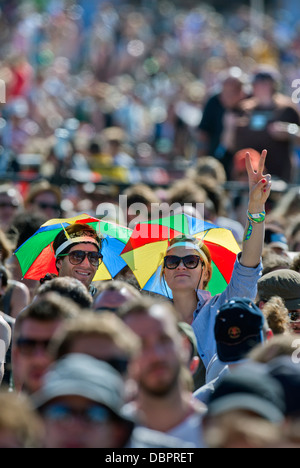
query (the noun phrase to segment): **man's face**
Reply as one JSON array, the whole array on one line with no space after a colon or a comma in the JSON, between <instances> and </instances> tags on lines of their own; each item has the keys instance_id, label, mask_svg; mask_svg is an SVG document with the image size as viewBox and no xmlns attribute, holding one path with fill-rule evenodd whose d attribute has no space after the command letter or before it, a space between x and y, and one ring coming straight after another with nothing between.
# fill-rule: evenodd
<instances>
[{"instance_id":1,"label":"man's face","mask_svg":"<svg viewBox=\"0 0 300 468\"><path fill-rule=\"evenodd\" d=\"M19 336L15 341L13 345L12 352L13 374L16 387L19 390L23 390L31 394L40 389L44 375L52 361L48 351L47 346L54 333L61 324L61 320L47 321L40 321L28 318L22 324Z\"/></svg>"},{"instance_id":2,"label":"man's face","mask_svg":"<svg viewBox=\"0 0 300 468\"><path fill-rule=\"evenodd\" d=\"M177 384L181 366L180 344L180 337L171 319L167 317L157 317L146 314L139 315L133 314L127 317L125 323L142 339L142 349L140 353L134 361L132 367L133 378L137 381L140 386L141 390L153 396L164 396L171 392Z\"/></svg>"},{"instance_id":3,"label":"man's face","mask_svg":"<svg viewBox=\"0 0 300 468\"><path fill-rule=\"evenodd\" d=\"M67 255L58 259L56 264L59 271L59 277L63 277L68 276L78 279L82 283L88 288L90 285L97 271L98 267L99 266L95 266L91 263L86 255L83 261L76 265L72 263L71 264L72 260L69 255ZM83 243L75 245L71 248L69 253L76 251L93 252L98 252L96 245L89 243Z\"/></svg>"},{"instance_id":4,"label":"man's face","mask_svg":"<svg viewBox=\"0 0 300 468\"><path fill-rule=\"evenodd\" d=\"M126 437L126 429L123 425L112 419L109 410L99 404L81 396L63 396L55 399L48 403L41 413L45 424L46 434L45 440L46 444L46 448L121 448Z\"/></svg>"}]
</instances>

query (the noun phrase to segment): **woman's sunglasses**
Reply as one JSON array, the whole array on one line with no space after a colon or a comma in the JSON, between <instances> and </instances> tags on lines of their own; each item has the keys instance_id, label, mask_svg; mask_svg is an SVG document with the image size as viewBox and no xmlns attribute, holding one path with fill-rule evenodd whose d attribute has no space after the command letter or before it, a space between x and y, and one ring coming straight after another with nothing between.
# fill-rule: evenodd
<instances>
[{"instance_id":1,"label":"woman's sunglasses","mask_svg":"<svg viewBox=\"0 0 300 468\"><path fill-rule=\"evenodd\" d=\"M182 260L184 266L188 269L196 269L200 263L201 259L199 256L195 255L189 255L184 257L180 257L171 255L169 256L164 257L164 267L171 270L176 269L180 264Z\"/></svg>"},{"instance_id":2,"label":"woman's sunglasses","mask_svg":"<svg viewBox=\"0 0 300 468\"><path fill-rule=\"evenodd\" d=\"M103 258L100 252L93 252L78 250L74 251L73 251L66 254L59 255L58 259L59 258L62 257L69 256L69 260L71 264L76 265L78 265L82 263L85 259L87 257L91 265L97 267L102 263Z\"/></svg>"}]
</instances>

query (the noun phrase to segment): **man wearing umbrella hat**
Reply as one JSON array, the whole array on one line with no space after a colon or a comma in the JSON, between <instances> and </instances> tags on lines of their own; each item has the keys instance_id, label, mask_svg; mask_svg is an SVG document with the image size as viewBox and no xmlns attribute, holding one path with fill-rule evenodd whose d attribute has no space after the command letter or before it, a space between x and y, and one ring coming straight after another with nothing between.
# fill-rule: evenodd
<instances>
[{"instance_id":1,"label":"man wearing umbrella hat","mask_svg":"<svg viewBox=\"0 0 300 468\"><path fill-rule=\"evenodd\" d=\"M93 295L95 288L90 287L99 266L102 261L101 249L102 243L96 231L90 225L76 223L62 229L56 237L53 243L53 247L55 255L57 272L59 277L69 276L77 279L87 287Z\"/></svg>"}]
</instances>

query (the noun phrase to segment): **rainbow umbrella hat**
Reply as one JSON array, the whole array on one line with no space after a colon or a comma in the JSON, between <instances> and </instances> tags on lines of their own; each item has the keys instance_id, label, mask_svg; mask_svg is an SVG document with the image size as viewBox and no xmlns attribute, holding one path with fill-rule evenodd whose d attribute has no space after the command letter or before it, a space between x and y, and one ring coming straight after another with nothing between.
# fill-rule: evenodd
<instances>
[{"instance_id":1,"label":"rainbow umbrella hat","mask_svg":"<svg viewBox=\"0 0 300 468\"><path fill-rule=\"evenodd\" d=\"M122 257L133 273L142 289L170 297L172 297L172 292L161 278L161 272L164 258L171 239L182 234L192 236L203 241L204 244L209 248L212 258L212 276L208 289L213 296L224 291L230 281L237 254L240 252L240 248L231 231L217 226L199 219L184 214L180 214L164 218L137 224L131 235L129 240L121 254Z\"/></svg>"},{"instance_id":2,"label":"rainbow umbrella hat","mask_svg":"<svg viewBox=\"0 0 300 468\"><path fill-rule=\"evenodd\" d=\"M99 236L103 238L102 249L103 261L99 267L93 281L108 280L113 278L127 265L120 255L129 239L132 232L129 228L118 225L114 223L102 220L92 217L87 214L82 214L73 218L61 219L53 219L44 224L14 252L19 262L24 279L39 280L48 273L58 274L55 264L55 258L52 244L57 234L64 228L74 223L87 224L95 229Z\"/></svg>"}]
</instances>

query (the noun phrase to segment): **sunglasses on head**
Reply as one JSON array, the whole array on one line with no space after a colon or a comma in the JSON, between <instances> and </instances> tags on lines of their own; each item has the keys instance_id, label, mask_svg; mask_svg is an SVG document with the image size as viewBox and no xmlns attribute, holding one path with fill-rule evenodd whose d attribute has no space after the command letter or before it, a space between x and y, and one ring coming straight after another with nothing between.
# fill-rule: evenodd
<instances>
[{"instance_id":1,"label":"sunglasses on head","mask_svg":"<svg viewBox=\"0 0 300 468\"><path fill-rule=\"evenodd\" d=\"M76 250L65 254L59 255L59 257L57 258L68 256L69 258L70 263L74 265L78 265L82 263L85 259L87 257L91 265L97 267L102 263L103 258L100 252L94 252L78 250Z\"/></svg>"},{"instance_id":2,"label":"sunglasses on head","mask_svg":"<svg viewBox=\"0 0 300 468\"><path fill-rule=\"evenodd\" d=\"M164 257L164 267L168 269L176 269L180 264L182 260L184 266L188 269L196 269L200 263L201 259L199 256L195 255L188 255L184 257L180 257L172 255L171 255Z\"/></svg>"},{"instance_id":3,"label":"sunglasses on head","mask_svg":"<svg viewBox=\"0 0 300 468\"><path fill-rule=\"evenodd\" d=\"M97 239L98 237L98 235L96 231L86 230L79 230L81 231L72 232L68 232L68 234L70 238L85 237L90 237L94 239Z\"/></svg>"}]
</instances>

